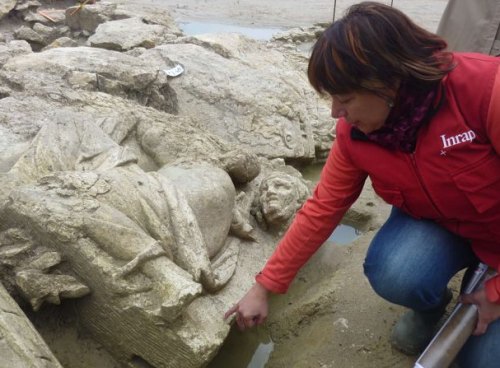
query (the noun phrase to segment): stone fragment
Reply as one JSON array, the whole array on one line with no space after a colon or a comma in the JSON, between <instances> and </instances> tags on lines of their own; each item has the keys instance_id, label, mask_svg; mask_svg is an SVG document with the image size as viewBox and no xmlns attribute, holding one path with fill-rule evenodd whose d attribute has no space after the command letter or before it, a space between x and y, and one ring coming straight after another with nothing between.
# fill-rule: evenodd
<instances>
[{"instance_id":1,"label":"stone fragment","mask_svg":"<svg viewBox=\"0 0 500 368\"><path fill-rule=\"evenodd\" d=\"M31 45L32 44L44 45L44 38L38 33L32 29L26 26L23 26L19 28L14 32L14 36L16 39L28 41Z\"/></svg>"},{"instance_id":2,"label":"stone fragment","mask_svg":"<svg viewBox=\"0 0 500 368\"><path fill-rule=\"evenodd\" d=\"M71 30L84 31L91 33L95 31L99 24L109 21L113 12L116 8L116 4L106 3L97 3L95 4L90 4L80 8L79 6L71 7L67 8L65 15L66 23L70 28Z\"/></svg>"},{"instance_id":3,"label":"stone fragment","mask_svg":"<svg viewBox=\"0 0 500 368\"><path fill-rule=\"evenodd\" d=\"M0 350L1 364L3 367L16 368L35 367L46 368L63 368L48 347L43 339L14 300L10 296L0 283Z\"/></svg>"},{"instance_id":4,"label":"stone fragment","mask_svg":"<svg viewBox=\"0 0 500 368\"><path fill-rule=\"evenodd\" d=\"M166 28L160 25L148 24L144 23L140 18L129 18L126 19L107 22L98 26L94 34L90 37L88 41L91 46L109 49L119 51L126 51L136 47L152 48L161 43L166 38Z\"/></svg>"},{"instance_id":5,"label":"stone fragment","mask_svg":"<svg viewBox=\"0 0 500 368\"><path fill-rule=\"evenodd\" d=\"M72 38L66 37L60 37L55 40L45 47L45 48L41 51L46 50L53 48L66 47L74 47L78 46L78 45L77 41L73 40Z\"/></svg>"},{"instance_id":6,"label":"stone fragment","mask_svg":"<svg viewBox=\"0 0 500 368\"><path fill-rule=\"evenodd\" d=\"M17 3L17 0L0 0L0 19L1 19L7 15L8 13L14 9Z\"/></svg>"}]
</instances>

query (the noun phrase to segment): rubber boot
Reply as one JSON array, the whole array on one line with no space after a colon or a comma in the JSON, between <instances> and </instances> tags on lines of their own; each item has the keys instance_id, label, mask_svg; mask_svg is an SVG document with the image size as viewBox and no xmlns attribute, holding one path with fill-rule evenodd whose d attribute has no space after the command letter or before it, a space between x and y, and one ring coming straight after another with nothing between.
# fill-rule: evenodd
<instances>
[{"instance_id":1,"label":"rubber boot","mask_svg":"<svg viewBox=\"0 0 500 368\"><path fill-rule=\"evenodd\" d=\"M451 290L447 289L439 306L427 311L420 311L410 310L403 315L396 324L392 332L391 341L392 346L398 350L408 355L416 355L422 352L431 340L436 332L437 326L439 321L446 311L446 307L452 298L452 294Z\"/></svg>"}]
</instances>

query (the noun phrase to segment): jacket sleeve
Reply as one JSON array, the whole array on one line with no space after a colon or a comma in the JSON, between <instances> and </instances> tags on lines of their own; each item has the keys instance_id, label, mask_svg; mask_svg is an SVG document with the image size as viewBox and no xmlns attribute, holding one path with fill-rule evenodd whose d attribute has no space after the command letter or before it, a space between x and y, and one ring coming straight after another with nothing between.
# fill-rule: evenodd
<instances>
[{"instance_id":1,"label":"jacket sleeve","mask_svg":"<svg viewBox=\"0 0 500 368\"><path fill-rule=\"evenodd\" d=\"M500 278L498 275L490 279L485 282L485 288L487 299L491 302L498 304L500 304Z\"/></svg>"},{"instance_id":2,"label":"jacket sleeve","mask_svg":"<svg viewBox=\"0 0 500 368\"><path fill-rule=\"evenodd\" d=\"M487 134L496 152L500 155L500 68L497 72L494 82L489 106L486 124L486 128Z\"/></svg>"},{"instance_id":3,"label":"jacket sleeve","mask_svg":"<svg viewBox=\"0 0 500 368\"><path fill-rule=\"evenodd\" d=\"M500 70L498 70L494 82L488 111L486 128L489 139L498 155L500 155ZM486 294L489 301L500 304L500 274L486 281L485 286ZM497 265L497 271L500 271L500 265Z\"/></svg>"},{"instance_id":4,"label":"jacket sleeve","mask_svg":"<svg viewBox=\"0 0 500 368\"><path fill-rule=\"evenodd\" d=\"M277 293L285 293L298 271L331 234L347 210L358 197L363 187L367 174L361 170L357 169L341 151L338 145L335 141L312 196L297 213L293 222L264 268L256 277L256 281L270 291Z\"/></svg>"}]
</instances>

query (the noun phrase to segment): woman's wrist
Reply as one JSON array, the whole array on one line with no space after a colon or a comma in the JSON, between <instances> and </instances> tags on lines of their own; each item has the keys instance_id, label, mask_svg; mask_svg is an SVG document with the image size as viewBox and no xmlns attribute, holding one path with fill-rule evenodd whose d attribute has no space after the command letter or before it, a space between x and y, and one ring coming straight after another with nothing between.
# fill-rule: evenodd
<instances>
[{"instance_id":1,"label":"woman's wrist","mask_svg":"<svg viewBox=\"0 0 500 368\"><path fill-rule=\"evenodd\" d=\"M258 292L267 296L269 293L270 292L265 286L258 282L255 282L254 287Z\"/></svg>"}]
</instances>

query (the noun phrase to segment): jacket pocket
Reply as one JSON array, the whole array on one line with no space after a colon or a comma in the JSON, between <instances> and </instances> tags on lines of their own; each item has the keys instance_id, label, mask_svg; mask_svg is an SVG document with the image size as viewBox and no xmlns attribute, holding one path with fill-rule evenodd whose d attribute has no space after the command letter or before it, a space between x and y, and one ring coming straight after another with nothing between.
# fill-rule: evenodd
<instances>
[{"instance_id":1,"label":"jacket pocket","mask_svg":"<svg viewBox=\"0 0 500 368\"><path fill-rule=\"evenodd\" d=\"M460 189L479 213L483 213L495 207L500 208L500 159L497 157L492 157L476 164L472 167L468 167L467 170L452 175L453 180L458 189Z\"/></svg>"},{"instance_id":2,"label":"jacket pocket","mask_svg":"<svg viewBox=\"0 0 500 368\"><path fill-rule=\"evenodd\" d=\"M374 191L386 202L396 207L401 208L404 202L404 198L399 190L395 189L382 188L377 185L373 184Z\"/></svg>"},{"instance_id":3,"label":"jacket pocket","mask_svg":"<svg viewBox=\"0 0 500 368\"><path fill-rule=\"evenodd\" d=\"M417 215L410 210L405 203L404 197L401 191L397 188L390 188L383 186L377 184L372 182L373 188L377 195L378 195L386 202L391 205L400 209L411 216L418 219L422 217Z\"/></svg>"}]
</instances>

